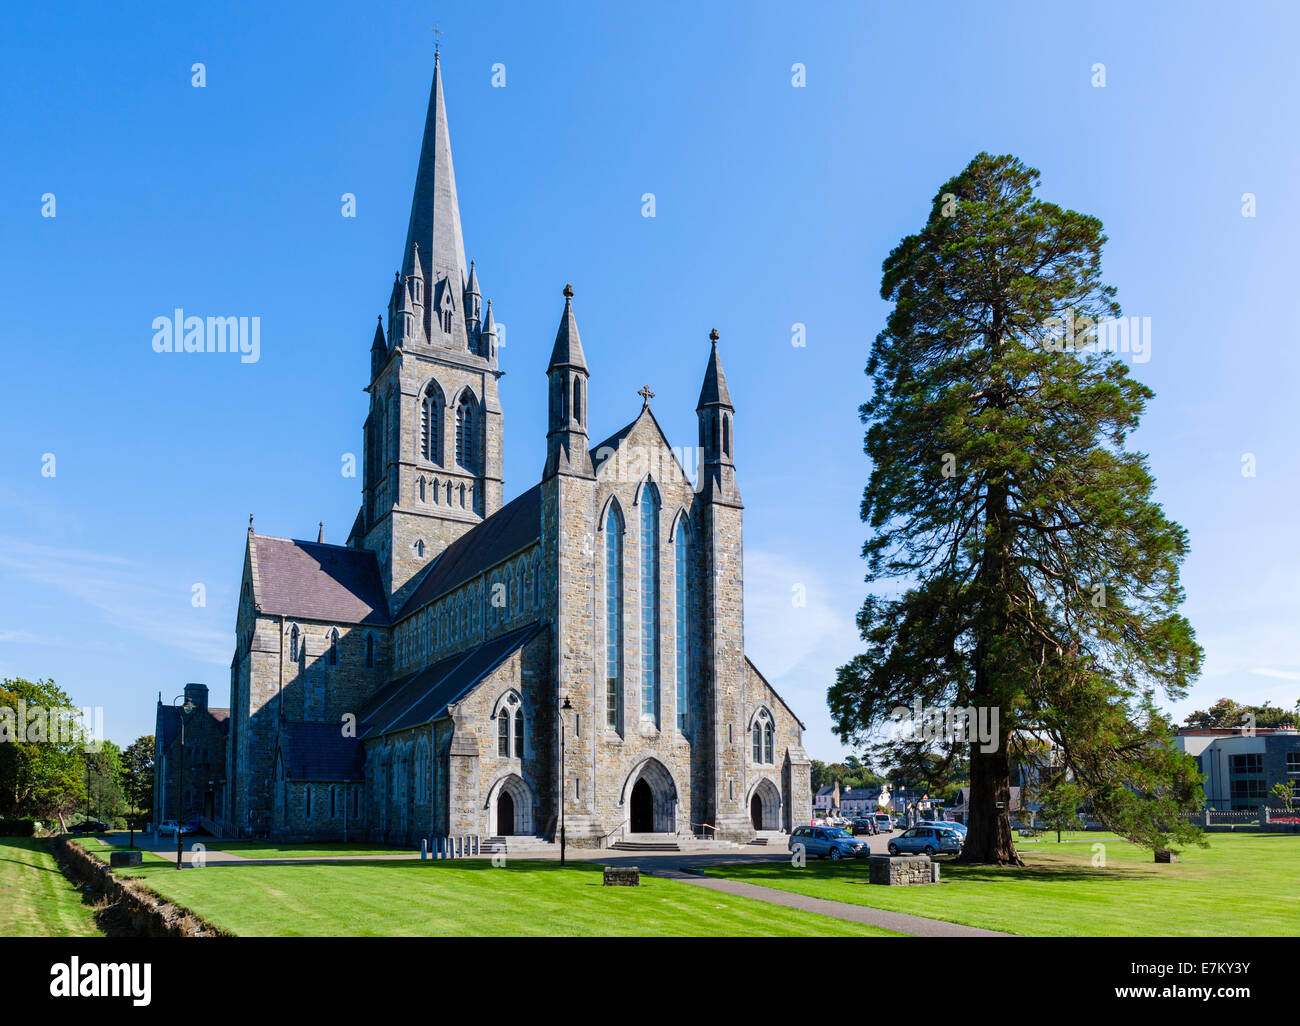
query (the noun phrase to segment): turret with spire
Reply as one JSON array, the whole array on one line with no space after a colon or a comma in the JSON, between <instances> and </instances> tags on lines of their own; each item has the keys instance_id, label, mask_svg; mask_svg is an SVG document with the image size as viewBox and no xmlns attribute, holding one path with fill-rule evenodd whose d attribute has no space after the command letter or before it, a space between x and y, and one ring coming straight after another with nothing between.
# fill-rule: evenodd
<instances>
[{"instance_id":1,"label":"turret with spire","mask_svg":"<svg viewBox=\"0 0 1300 1026\"><path fill-rule=\"evenodd\" d=\"M547 457L544 478L559 474L591 475L587 454L588 438L587 425L588 403L587 387L589 374L572 306L573 288L567 283L564 289L565 305L547 370L548 384L548 418Z\"/></svg>"},{"instance_id":2,"label":"turret with spire","mask_svg":"<svg viewBox=\"0 0 1300 1026\"><path fill-rule=\"evenodd\" d=\"M718 353L719 334L715 328L710 333L711 350L697 407L697 411L703 480L700 494L704 501L740 504L740 497L735 477L734 462L734 409Z\"/></svg>"}]
</instances>

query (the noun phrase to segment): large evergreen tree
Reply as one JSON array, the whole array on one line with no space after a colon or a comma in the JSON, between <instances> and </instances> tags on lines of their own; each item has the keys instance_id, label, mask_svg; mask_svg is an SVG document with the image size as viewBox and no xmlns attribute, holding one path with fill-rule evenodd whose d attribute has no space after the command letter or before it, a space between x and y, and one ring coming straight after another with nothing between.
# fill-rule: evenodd
<instances>
[{"instance_id":1,"label":"large evergreen tree","mask_svg":"<svg viewBox=\"0 0 1300 1026\"><path fill-rule=\"evenodd\" d=\"M1200 797L1194 763L1170 747L1171 725L1154 704L1156 692L1180 698L1202 661L1191 627L1177 611L1183 597L1178 570L1187 548L1186 532L1162 514L1145 457L1124 446L1152 392L1130 376L1124 363L1098 348L1087 324L1119 316L1113 289L1101 281L1102 226L1097 219L1037 199L1038 173L1013 157L981 154L937 193L926 226L900 243L884 263L881 296L895 305L869 356L872 396L861 408L872 469L860 512L873 531L863 548L870 584L896 579L900 586L867 598L857 620L868 650L840 669L828 695L838 734L848 742L861 741L900 706L996 708L999 730L990 747L944 738L934 748L966 750L972 781L964 861L1018 864L1010 822L1010 764L1050 745L1099 818L1122 835L1152 846L1197 836L1184 818Z\"/></svg>"}]
</instances>

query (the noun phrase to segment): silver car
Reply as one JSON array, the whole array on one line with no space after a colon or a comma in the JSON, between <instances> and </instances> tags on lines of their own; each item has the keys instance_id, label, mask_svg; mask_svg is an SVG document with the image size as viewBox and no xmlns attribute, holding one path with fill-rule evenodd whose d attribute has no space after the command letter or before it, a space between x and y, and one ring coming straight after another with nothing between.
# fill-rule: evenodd
<instances>
[{"instance_id":1,"label":"silver car","mask_svg":"<svg viewBox=\"0 0 1300 1026\"><path fill-rule=\"evenodd\" d=\"M955 831L938 827L918 826L907 829L898 837L891 840L887 846L890 855L909 854L926 854L932 856L940 854L957 854L961 852L963 841Z\"/></svg>"}]
</instances>

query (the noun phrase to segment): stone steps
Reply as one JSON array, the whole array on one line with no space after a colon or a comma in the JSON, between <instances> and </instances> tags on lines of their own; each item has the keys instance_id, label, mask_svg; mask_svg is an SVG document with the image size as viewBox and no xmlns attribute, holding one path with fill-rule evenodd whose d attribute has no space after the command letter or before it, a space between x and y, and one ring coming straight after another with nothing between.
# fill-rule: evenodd
<instances>
[{"instance_id":1,"label":"stone steps","mask_svg":"<svg viewBox=\"0 0 1300 1026\"><path fill-rule=\"evenodd\" d=\"M681 852L681 847L675 842L658 842L621 840L610 845L610 849L621 851L650 852Z\"/></svg>"}]
</instances>

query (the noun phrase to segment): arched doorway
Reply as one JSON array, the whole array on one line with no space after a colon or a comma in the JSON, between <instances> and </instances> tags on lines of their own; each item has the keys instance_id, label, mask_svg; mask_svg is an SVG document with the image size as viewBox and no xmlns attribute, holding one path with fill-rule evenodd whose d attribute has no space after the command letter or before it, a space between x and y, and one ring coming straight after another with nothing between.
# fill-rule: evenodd
<instances>
[{"instance_id":1,"label":"arched doorway","mask_svg":"<svg viewBox=\"0 0 1300 1026\"><path fill-rule=\"evenodd\" d=\"M771 779L764 778L759 780L751 793L749 805L752 825L755 830L780 830L781 812L782 801L780 792Z\"/></svg>"},{"instance_id":2,"label":"arched doorway","mask_svg":"<svg viewBox=\"0 0 1300 1026\"><path fill-rule=\"evenodd\" d=\"M628 830L633 833L675 833L678 828L677 821L678 791L672 775L663 764L654 758L647 758L635 765L625 779L620 795L620 803Z\"/></svg>"},{"instance_id":3,"label":"arched doorway","mask_svg":"<svg viewBox=\"0 0 1300 1026\"><path fill-rule=\"evenodd\" d=\"M654 826L654 803L652 791L647 781L643 778L637 781L632 790L630 804L630 831L634 833L644 833L653 832Z\"/></svg>"},{"instance_id":4,"label":"arched doorway","mask_svg":"<svg viewBox=\"0 0 1300 1026\"><path fill-rule=\"evenodd\" d=\"M504 792L498 797L497 806L497 835L502 836L514 836L515 818L514 802L512 797L508 792Z\"/></svg>"},{"instance_id":5,"label":"arched doorway","mask_svg":"<svg viewBox=\"0 0 1300 1026\"><path fill-rule=\"evenodd\" d=\"M518 775L512 773L498 780L489 790L484 805L484 820L486 829L495 831L496 836L531 836L534 830L534 804L530 788Z\"/></svg>"}]
</instances>

